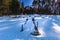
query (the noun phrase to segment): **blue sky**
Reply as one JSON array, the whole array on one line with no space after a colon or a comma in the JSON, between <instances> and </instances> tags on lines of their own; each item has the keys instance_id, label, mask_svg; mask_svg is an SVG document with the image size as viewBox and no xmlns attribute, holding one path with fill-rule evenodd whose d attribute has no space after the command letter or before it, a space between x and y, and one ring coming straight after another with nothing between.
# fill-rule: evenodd
<instances>
[{"instance_id":1,"label":"blue sky","mask_svg":"<svg viewBox=\"0 0 60 40\"><path fill-rule=\"evenodd\" d=\"M33 0L23 0L24 4L24 6L30 6L32 4ZM19 1L22 2L22 0Z\"/></svg>"}]
</instances>

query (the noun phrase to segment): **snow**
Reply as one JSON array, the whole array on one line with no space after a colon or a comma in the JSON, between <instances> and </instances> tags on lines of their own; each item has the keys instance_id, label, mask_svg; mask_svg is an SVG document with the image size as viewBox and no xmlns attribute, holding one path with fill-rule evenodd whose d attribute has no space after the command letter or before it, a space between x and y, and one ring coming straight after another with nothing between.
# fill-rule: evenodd
<instances>
[{"instance_id":1,"label":"snow","mask_svg":"<svg viewBox=\"0 0 60 40\"><path fill-rule=\"evenodd\" d=\"M17 15L17 18L11 18L15 16L13 14L10 18L10 16L6 16L0 17L0 40L60 40L60 16L58 15L59 16L55 15L39 15L36 14L32 15ZM34 32L34 25L32 21L32 17L34 17L35 20L35 24L37 24L36 22L38 22L38 28L39 32L41 35L37 36L34 36L29 33ZM22 26L23 24L24 31L22 32L20 32ZM25 20L28 18L28 21ZM26 21L26 25L25 23Z\"/></svg>"},{"instance_id":2,"label":"snow","mask_svg":"<svg viewBox=\"0 0 60 40\"><path fill-rule=\"evenodd\" d=\"M2 31L10 28L8 27L2 27L4 28L0 28L0 31Z\"/></svg>"},{"instance_id":3,"label":"snow","mask_svg":"<svg viewBox=\"0 0 60 40\"><path fill-rule=\"evenodd\" d=\"M53 23L53 27L55 30L55 31L60 33L60 26L55 23Z\"/></svg>"}]
</instances>

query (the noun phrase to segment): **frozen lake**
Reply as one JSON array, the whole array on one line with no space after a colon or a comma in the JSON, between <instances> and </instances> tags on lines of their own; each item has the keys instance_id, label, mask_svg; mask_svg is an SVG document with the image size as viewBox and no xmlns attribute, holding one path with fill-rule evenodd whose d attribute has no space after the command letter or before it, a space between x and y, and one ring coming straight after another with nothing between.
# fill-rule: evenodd
<instances>
[{"instance_id":1,"label":"frozen lake","mask_svg":"<svg viewBox=\"0 0 60 40\"><path fill-rule=\"evenodd\" d=\"M18 15L18 18L13 18L9 16L10 17L6 16L0 17L0 40L60 40L60 16L58 15L53 15L55 16L51 15L40 15L34 14L36 15L21 15L23 16ZM42 35L34 36L30 34L30 33L34 31L34 25L32 21L32 17L34 17L35 21L35 25L37 21L38 23L38 27L39 33ZM22 26L23 24L24 31L22 32L20 32ZM28 18L28 21L25 20ZM26 21L26 25L25 23Z\"/></svg>"}]
</instances>

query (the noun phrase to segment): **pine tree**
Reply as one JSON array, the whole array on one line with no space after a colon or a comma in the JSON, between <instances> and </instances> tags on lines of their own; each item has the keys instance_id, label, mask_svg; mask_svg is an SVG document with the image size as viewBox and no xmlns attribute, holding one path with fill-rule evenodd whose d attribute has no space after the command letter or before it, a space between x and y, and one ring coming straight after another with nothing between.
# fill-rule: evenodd
<instances>
[{"instance_id":1,"label":"pine tree","mask_svg":"<svg viewBox=\"0 0 60 40\"><path fill-rule=\"evenodd\" d=\"M24 12L24 2L22 2L22 15Z\"/></svg>"},{"instance_id":2,"label":"pine tree","mask_svg":"<svg viewBox=\"0 0 60 40\"><path fill-rule=\"evenodd\" d=\"M19 0L12 0L10 7L11 14L18 14L19 12L20 5L18 1Z\"/></svg>"},{"instance_id":3,"label":"pine tree","mask_svg":"<svg viewBox=\"0 0 60 40\"><path fill-rule=\"evenodd\" d=\"M42 0L42 6L46 3L44 2L46 1Z\"/></svg>"},{"instance_id":4,"label":"pine tree","mask_svg":"<svg viewBox=\"0 0 60 40\"><path fill-rule=\"evenodd\" d=\"M2 0L0 0L0 7L2 4Z\"/></svg>"}]
</instances>

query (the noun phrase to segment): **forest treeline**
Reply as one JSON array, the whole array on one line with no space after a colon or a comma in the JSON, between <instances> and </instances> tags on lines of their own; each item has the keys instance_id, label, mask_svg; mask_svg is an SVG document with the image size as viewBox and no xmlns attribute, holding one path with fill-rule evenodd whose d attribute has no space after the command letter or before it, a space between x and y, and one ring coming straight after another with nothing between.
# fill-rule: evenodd
<instances>
[{"instance_id":1,"label":"forest treeline","mask_svg":"<svg viewBox=\"0 0 60 40\"><path fill-rule=\"evenodd\" d=\"M52 2L48 0L47 3L45 0L41 1L40 0L38 1L33 0L35 1L33 1L31 6L28 6L24 7L24 2L21 2L17 0L0 0L0 16L5 15L14 15L27 14L36 14L34 13L39 14L60 14L60 5L59 7L60 3L60 1L58 4L57 2L57 6L53 0ZM38 4L38 8L37 6Z\"/></svg>"},{"instance_id":2,"label":"forest treeline","mask_svg":"<svg viewBox=\"0 0 60 40\"><path fill-rule=\"evenodd\" d=\"M20 14L20 4L18 0L0 0L0 15L11 15Z\"/></svg>"}]
</instances>

